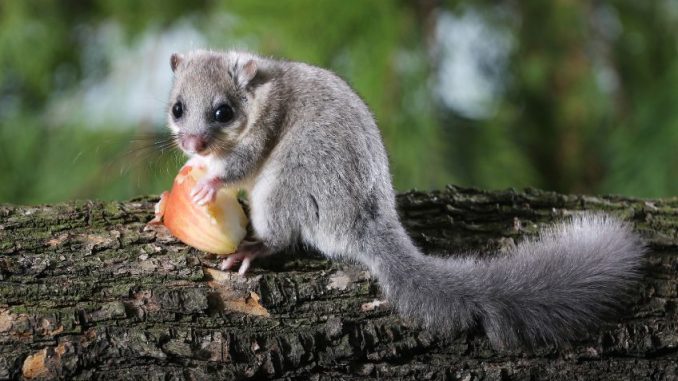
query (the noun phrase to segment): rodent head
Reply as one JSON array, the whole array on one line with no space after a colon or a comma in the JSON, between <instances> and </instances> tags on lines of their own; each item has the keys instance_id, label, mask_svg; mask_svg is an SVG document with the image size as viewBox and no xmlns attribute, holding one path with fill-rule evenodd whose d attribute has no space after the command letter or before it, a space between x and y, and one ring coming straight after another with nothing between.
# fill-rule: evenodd
<instances>
[{"instance_id":1,"label":"rodent head","mask_svg":"<svg viewBox=\"0 0 678 381\"><path fill-rule=\"evenodd\" d=\"M223 155L231 150L247 126L253 95L249 86L257 75L258 71L257 57L246 53L233 52L221 53L205 51L194 51L185 56L176 53L171 56L170 63L174 76L174 80L170 98L168 114L168 126L175 136L179 147L189 155Z\"/></svg>"}]
</instances>

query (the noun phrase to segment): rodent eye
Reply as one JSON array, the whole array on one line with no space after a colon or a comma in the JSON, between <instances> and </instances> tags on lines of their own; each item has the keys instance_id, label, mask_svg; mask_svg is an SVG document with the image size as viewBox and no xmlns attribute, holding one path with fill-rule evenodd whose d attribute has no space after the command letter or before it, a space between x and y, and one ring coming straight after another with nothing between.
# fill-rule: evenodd
<instances>
[{"instance_id":1,"label":"rodent eye","mask_svg":"<svg viewBox=\"0 0 678 381\"><path fill-rule=\"evenodd\" d=\"M214 114L214 120L221 123L225 123L229 121L233 118L234 114L233 110L230 106L223 104L225 105L221 105L215 109Z\"/></svg>"},{"instance_id":2,"label":"rodent eye","mask_svg":"<svg viewBox=\"0 0 678 381\"><path fill-rule=\"evenodd\" d=\"M177 102L173 105L172 109L172 113L174 117L174 118L179 119L183 114L183 106L181 102Z\"/></svg>"}]
</instances>

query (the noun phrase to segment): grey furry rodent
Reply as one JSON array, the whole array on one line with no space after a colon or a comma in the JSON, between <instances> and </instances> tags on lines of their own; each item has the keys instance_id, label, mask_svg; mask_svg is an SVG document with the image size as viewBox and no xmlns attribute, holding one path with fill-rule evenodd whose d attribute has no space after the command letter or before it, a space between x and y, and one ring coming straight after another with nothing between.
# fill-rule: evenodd
<instances>
[{"instance_id":1,"label":"grey furry rodent","mask_svg":"<svg viewBox=\"0 0 678 381\"><path fill-rule=\"evenodd\" d=\"M507 255L481 261L471 258L442 258L423 255L410 240L398 218L386 153L377 126L367 106L345 82L329 71L302 63L279 61L241 52L194 51L185 56L174 54L170 62L175 75L170 101L168 124L182 149L208 167L208 177L194 188L194 202L203 203L213 198L216 190L225 183L238 184L249 191L251 221L259 243L247 243L223 265L227 269L237 260L242 260L241 273L255 256L278 251L298 241L316 248L329 258L342 258L361 262L376 276L386 296L403 315L416 318L429 328L449 333L481 325L495 348L562 342L594 328L615 309L624 294L637 278L644 246L626 223L600 215L583 215L543 231L539 238L522 242Z\"/></svg>"}]
</instances>

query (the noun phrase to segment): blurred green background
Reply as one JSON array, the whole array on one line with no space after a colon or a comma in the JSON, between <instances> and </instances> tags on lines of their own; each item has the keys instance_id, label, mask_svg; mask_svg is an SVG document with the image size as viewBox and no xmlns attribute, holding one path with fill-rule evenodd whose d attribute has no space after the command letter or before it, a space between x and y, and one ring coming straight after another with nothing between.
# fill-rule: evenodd
<instances>
[{"instance_id":1,"label":"blurred green background","mask_svg":"<svg viewBox=\"0 0 678 381\"><path fill-rule=\"evenodd\" d=\"M395 185L399 190L439 188L448 183L491 188L534 186L563 192L614 193L644 197L672 196L678 193L678 4L676 0L581 1L543 0L502 2L485 0L431 1L342 0L272 1L135 1L131 0L67 1L1 0L0 5L0 202L39 203L79 198L122 199L166 190L183 159L178 152L159 143L168 135L163 122L171 77L168 61L170 53L204 47L215 49L241 48L330 68L349 81L374 111L389 151Z\"/></svg>"}]
</instances>

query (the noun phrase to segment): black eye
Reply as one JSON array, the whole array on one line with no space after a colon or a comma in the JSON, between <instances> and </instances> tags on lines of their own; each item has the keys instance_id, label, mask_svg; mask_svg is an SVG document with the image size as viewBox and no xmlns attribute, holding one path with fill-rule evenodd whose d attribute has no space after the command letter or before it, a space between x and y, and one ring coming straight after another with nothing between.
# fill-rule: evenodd
<instances>
[{"instance_id":1,"label":"black eye","mask_svg":"<svg viewBox=\"0 0 678 381\"><path fill-rule=\"evenodd\" d=\"M234 113L231 107L227 105L219 105L214 112L214 120L221 123L225 123L229 121L233 118Z\"/></svg>"},{"instance_id":2,"label":"black eye","mask_svg":"<svg viewBox=\"0 0 678 381\"><path fill-rule=\"evenodd\" d=\"M173 105L172 109L172 113L174 117L174 118L179 119L183 114L183 106L181 102L177 102Z\"/></svg>"}]
</instances>

